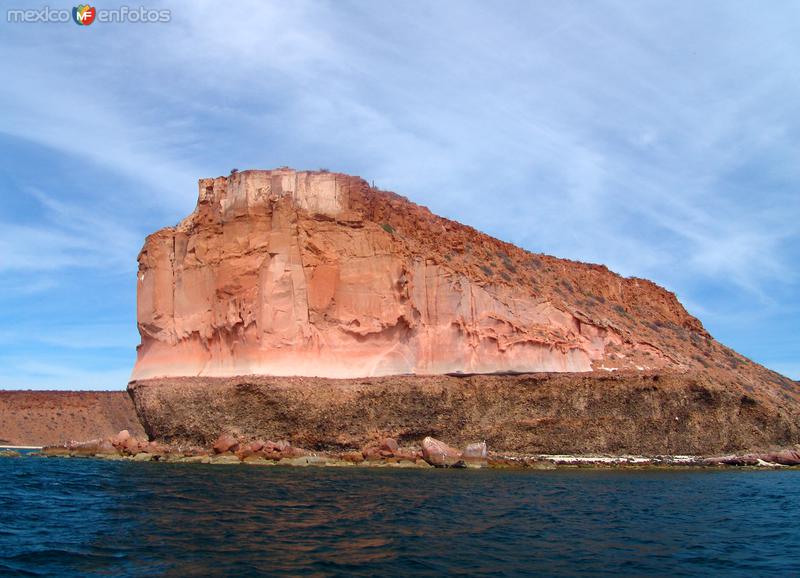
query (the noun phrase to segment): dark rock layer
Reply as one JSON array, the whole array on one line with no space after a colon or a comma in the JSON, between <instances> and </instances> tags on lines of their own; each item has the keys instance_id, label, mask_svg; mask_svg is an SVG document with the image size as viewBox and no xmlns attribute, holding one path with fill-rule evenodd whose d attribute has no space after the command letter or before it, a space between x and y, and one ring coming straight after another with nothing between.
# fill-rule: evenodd
<instances>
[{"instance_id":1,"label":"dark rock layer","mask_svg":"<svg viewBox=\"0 0 800 578\"><path fill-rule=\"evenodd\" d=\"M208 446L226 431L253 438L286 439L302 447L324 450L361 448L380 437L390 436L402 443L415 443L429 435L460 447L477 440L485 440L494 451L528 453L565 453L710 454L787 447L800 442L800 410L795 400L798 388L789 379L754 389L747 383L738 383L730 373L696 372L681 373L597 372L512 375L434 376L397 376L342 380L318 378L250 376L227 378L166 378L131 382L128 387L145 429L151 439Z\"/></svg>"}]
</instances>

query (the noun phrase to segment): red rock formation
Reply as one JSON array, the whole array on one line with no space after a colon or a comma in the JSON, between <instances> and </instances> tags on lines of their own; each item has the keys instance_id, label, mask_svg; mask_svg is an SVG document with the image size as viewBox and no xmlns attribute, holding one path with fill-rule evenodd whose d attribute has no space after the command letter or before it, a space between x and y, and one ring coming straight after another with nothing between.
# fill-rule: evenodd
<instances>
[{"instance_id":1,"label":"red rock formation","mask_svg":"<svg viewBox=\"0 0 800 578\"><path fill-rule=\"evenodd\" d=\"M181 223L149 236L139 257L138 318L141 341L132 380L173 376L300 375L342 378L399 374L416 374L616 370L687 369L713 364L740 365L747 360L713 342L698 320L688 314L672 294L648 281L621 277L602 267L535 255L438 216L400 196L371 188L363 179L340 174L279 169L271 171L246 171L200 182L197 209Z\"/></svg>"},{"instance_id":2,"label":"red rock formation","mask_svg":"<svg viewBox=\"0 0 800 578\"><path fill-rule=\"evenodd\" d=\"M620 277L602 266L574 262L528 252L436 215L400 196L372 188L362 179L341 174L282 170L237 172L229 177L201 180L197 209L181 223L149 236L139 257L138 320L142 340L129 389L148 436L161 441L208 445L224 432L237 432L245 439L287 439L303 447L351 451L354 460L394 459L417 460L414 452L375 442L379 434L408 445L430 435L464 445L484 438L493 449L520 452L574 452L713 453L786 447L800 441L800 392L796 383L753 363L715 341L671 293L646 280ZM243 447L242 452L282 458L295 449ZM483 464L485 445L464 451L471 465ZM532 372L524 376L474 375L501 372ZM460 377L430 374L461 373Z\"/></svg>"},{"instance_id":3,"label":"red rock formation","mask_svg":"<svg viewBox=\"0 0 800 578\"><path fill-rule=\"evenodd\" d=\"M0 445L28 445L37 446L61 444L74 440L84 440L112 435L123 429L129 430L133 435L144 436L144 431L139 421L130 397L125 391L0 391Z\"/></svg>"}]
</instances>

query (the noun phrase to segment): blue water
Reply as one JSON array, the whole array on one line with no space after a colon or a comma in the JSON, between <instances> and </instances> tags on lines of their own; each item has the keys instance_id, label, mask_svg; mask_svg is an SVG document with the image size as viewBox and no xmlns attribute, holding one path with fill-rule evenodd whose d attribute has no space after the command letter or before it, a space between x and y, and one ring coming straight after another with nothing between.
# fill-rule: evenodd
<instances>
[{"instance_id":1,"label":"blue water","mask_svg":"<svg viewBox=\"0 0 800 578\"><path fill-rule=\"evenodd\" d=\"M486 575L632 575L666 576L723 574L734 576L800 575L800 471L553 471L533 472L294 468L161 464L30 458L0 459L0 575L99 576L208 576L304 574L317 575L441 575L447 573Z\"/></svg>"}]
</instances>

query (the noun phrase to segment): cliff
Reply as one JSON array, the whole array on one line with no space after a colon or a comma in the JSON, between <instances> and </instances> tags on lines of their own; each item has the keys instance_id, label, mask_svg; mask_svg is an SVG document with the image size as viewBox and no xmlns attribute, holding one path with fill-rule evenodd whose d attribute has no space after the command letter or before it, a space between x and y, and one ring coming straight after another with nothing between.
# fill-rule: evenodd
<instances>
[{"instance_id":1,"label":"cliff","mask_svg":"<svg viewBox=\"0 0 800 578\"><path fill-rule=\"evenodd\" d=\"M529 252L442 217L395 194L370 187L363 179L342 174L281 169L269 171L245 171L200 181L197 209L180 223L149 236L139 256L138 323L141 339L130 389L149 434L157 436L158 412L168 411L187 390L177 378L194 378L194 394L203 398L227 377L268 376L280 389L297 385L280 377L333 378L302 394L321 397L350 387L347 380L411 374L416 376L551 372L571 375L560 382L570 393L571 383L595 383L602 393L604 374L618 373L634 384L636 374L672 376L685 387L676 399L691 397L692 375L720 385L736 399L749 399L785 426L779 436L751 431L750 445L781 444L798 438L798 384L755 364L716 341L670 292L647 280L622 277L602 267ZM165 437L205 438L197 419L172 413L176 422L160 430ZM515 397L497 390L494 409L511 406ZM618 406L606 404L607 411L636 413L622 395ZM412 398L394 401L414 406ZM243 381L263 383L265 377Z\"/></svg>"},{"instance_id":2,"label":"cliff","mask_svg":"<svg viewBox=\"0 0 800 578\"><path fill-rule=\"evenodd\" d=\"M471 442L485 440L492 451L526 454L586 454L709 455L722 452L789 447L800 440L800 423L796 404L748 393L728 374L691 371L686 373L626 371L614 372L562 373L512 375L426 376L392 376L343 380L322 378L247 376L228 378L168 378L133 382L130 387L150 438L173 442L189 442L208 446L224 431L258 439L284 439L301 448L338 451L361 448L384 436L391 436L403 445L416 445L428 435L462 447Z\"/></svg>"},{"instance_id":3,"label":"cliff","mask_svg":"<svg viewBox=\"0 0 800 578\"><path fill-rule=\"evenodd\" d=\"M40 446L61 444L73 440L78 441L109 436L127 428L133 434L144 438L144 433L129 395L123 391L106 392L84 391L21 391L0 391L0 445L23 445Z\"/></svg>"},{"instance_id":4,"label":"cliff","mask_svg":"<svg viewBox=\"0 0 800 578\"><path fill-rule=\"evenodd\" d=\"M223 178L201 180L197 210L178 225L149 236L139 257L138 316L142 341L132 379L169 376L300 375L343 378L400 374L579 371L623 369L698 368L710 363L739 364L746 360L717 346L697 320L686 312L672 293L642 279L625 279L601 267L536 255L435 215L397 195L373 189L362 179L339 174L284 171L246 171Z\"/></svg>"}]
</instances>

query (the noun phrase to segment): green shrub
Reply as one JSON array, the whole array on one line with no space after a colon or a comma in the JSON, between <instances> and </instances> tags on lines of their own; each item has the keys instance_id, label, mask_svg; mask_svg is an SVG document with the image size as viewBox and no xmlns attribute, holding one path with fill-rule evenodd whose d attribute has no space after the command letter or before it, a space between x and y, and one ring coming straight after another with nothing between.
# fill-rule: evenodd
<instances>
[{"instance_id":1,"label":"green shrub","mask_svg":"<svg viewBox=\"0 0 800 578\"><path fill-rule=\"evenodd\" d=\"M517 270L510 257L506 253L500 252L498 254L507 270L512 273L516 273Z\"/></svg>"}]
</instances>

